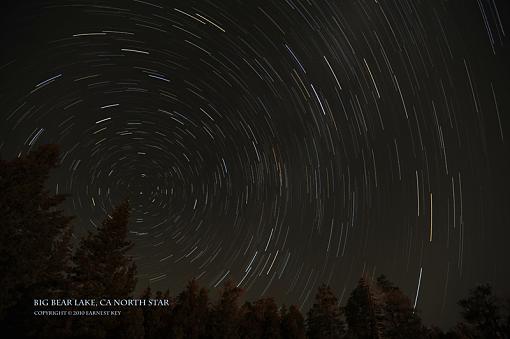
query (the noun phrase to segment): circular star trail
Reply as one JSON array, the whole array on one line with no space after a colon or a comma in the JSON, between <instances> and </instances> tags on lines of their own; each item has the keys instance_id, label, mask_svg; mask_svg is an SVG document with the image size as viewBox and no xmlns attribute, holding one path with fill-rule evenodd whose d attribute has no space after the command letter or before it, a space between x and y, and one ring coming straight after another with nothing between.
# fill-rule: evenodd
<instances>
[{"instance_id":1,"label":"circular star trail","mask_svg":"<svg viewBox=\"0 0 510 339\"><path fill-rule=\"evenodd\" d=\"M139 273L139 285L178 291L193 276L210 289L230 280L246 290L247 298L266 296L307 309L319 284L329 282L343 301L361 274L372 276L384 273L402 287L430 322L450 321L458 297L477 281L491 280L498 290L510 280L503 258L508 254L502 240L509 235L508 190L508 79L508 9L503 1L367 1L145 1L47 1L19 4L3 14L2 40L0 149L5 156L26 152L43 143L61 144L61 165L51 184L55 191L70 194L67 207L76 215L75 236L99 225L104 216L122 199L128 196L133 209L129 229Z\"/></svg>"}]
</instances>

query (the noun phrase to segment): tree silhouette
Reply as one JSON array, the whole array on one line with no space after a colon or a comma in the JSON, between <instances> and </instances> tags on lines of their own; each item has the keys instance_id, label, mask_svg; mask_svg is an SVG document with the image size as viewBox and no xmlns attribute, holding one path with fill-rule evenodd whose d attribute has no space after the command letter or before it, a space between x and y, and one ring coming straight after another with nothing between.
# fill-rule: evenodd
<instances>
[{"instance_id":1,"label":"tree silhouette","mask_svg":"<svg viewBox=\"0 0 510 339\"><path fill-rule=\"evenodd\" d=\"M380 303L382 310L381 314L382 332L384 337L397 338L419 338L424 336L425 332L418 315L413 308L411 301L400 289L392 283L383 275L377 278L376 285L379 291L380 298Z\"/></svg>"},{"instance_id":2,"label":"tree silhouette","mask_svg":"<svg viewBox=\"0 0 510 339\"><path fill-rule=\"evenodd\" d=\"M316 295L315 302L309 310L307 319L308 331L307 330L308 337L312 339L317 338L341 338L345 333L345 321L344 323L342 312L337 299L330 287L324 284L320 286Z\"/></svg>"},{"instance_id":3,"label":"tree silhouette","mask_svg":"<svg viewBox=\"0 0 510 339\"><path fill-rule=\"evenodd\" d=\"M382 309L380 303L380 297L377 290L371 286L369 282L363 277L359 281L357 286L352 292L345 307L346 317L349 329L348 332L348 337L355 338L382 338Z\"/></svg>"},{"instance_id":4,"label":"tree silhouette","mask_svg":"<svg viewBox=\"0 0 510 339\"><path fill-rule=\"evenodd\" d=\"M73 257L74 264L71 274L72 286L75 298L89 299L94 298L98 299L103 298L111 299L131 297L136 283L136 266L132 259L127 253L134 244L127 240L127 227L129 216L129 203L125 201L113 209L112 213L106 217L99 228L93 232L88 232L87 236L82 239ZM138 337L143 324L135 314L141 310L131 309L125 309L121 318L117 319L73 319L72 331L80 335L101 337L107 335L119 337Z\"/></svg>"},{"instance_id":5,"label":"tree silhouette","mask_svg":"<svg viewBox=\"0 0 510 339\"><path fill-rule=\"evenodd\" d=\"M301 313L297 307L292 304L288 310L283 306L280 311L281 325L281 335L282 339L302 339L306 338L305 331L305 324L304 319Z\"/></svg>"},{"instance_id":6,"label":"tree silhouette","mask_svg":"<svg viewBox=\"0 0 510 339\"><path fill-rule=\"evenodd\" d=\"M162 338L167 338L170 331L170 327L172 310L171 307L152 307L145 305L147 306L142 307L142 312L144 332L144 337L157 339ZM170 299L169 292L168 290L164 292L158 291L154 294L149 286L140 296L141 299L154 299L158 300L165 299Z\"/></svg>"},{"instance_id":7,"label":"tree silhouette","mask_svg":"<svg viewBox=\"0 0 510 339\"><path fill-rule=\"evenodd\" d=\"M469 291L468 297L457 302L462 309L461 314L465 321L466 321L468 330L476 337L487 338L506 338L504 332L505 330L501 314L501 300L492 294L492 287L488 284L482 284Z\"/></svg>"},{"instance_id":8,"label":"tree silhouette","mask_svg":"<svg viewBox=\"0 0 510 339\"><path fill-rule=\"evenodd\" d=\"M185 290L180 293L177 297L175 307L173 308L170 326L170 333L173 338L186 338L193 339L205 337L207 321L209 315L207 290L198 286L197 282L193 279L188 284Z\"/></svg>"},{"instance_id":9,"label":"tree silhouette","mask_svg":"<svg viewBox=\"0 0 510 339\"><path fill-rule=\"evenodd\" d=\"M136 282L136 266L131 257L126 254L134 244L126 239L129 214L129 203L124 201L112 211L111 216L107 216L100 227L94 232L90 232L81 242L73 258L75 265L72 271L72 279L76 289L85 297L104 297L111 298L126 297L132 295Z\"/></svg>"},{"instance_id":10,"label":"tree silhouette","mask_svg":"<svg viewBox=\"0 0 510 339\"><path fill-rule=\"evenodd\" d=\"M242 292L242 290L234 285L232 281L227 281L223 287L219 299L212 307L210 312L207 337L212 338L219 338L232 339L239 338L238 332L238 328L240 317L239 299Z\"/></svg>"},{"instance_id":11,"label":"tree silhouette","mask_svg":"<svg viewBox=\"0 0 510 339\"><path fill-rule=\"evenodd\" d=\"M55 298L61 295L67 287L67 272L71 250L70 237L72 231L70 223L73 217L67 216L59 207L66 196L51 194L45 186L50 170L57 167L59 153L57 145L45 145L26 155L10 160L0 160L0 266L2 270L0 277L0 320L11 328L17 328L18 333L28 335L35 326L27 326L26 321L32 324L37 321L30 315L33 305L33 298Z\"/></svg>"},{"instance_id":12,"label":"tree silhouette","mask_svg":"<svg viewBox=\"0 0 510 339\"><path fill-rule=\"evenodd\" d=\"M280 319L277 306L272 298L265 298L257 300L253 303L248 302L244 304L241 310L242 316L240 323L239 333L241 338L277 339L281 338L280 331Z\"/></svg>"}]
</instances>

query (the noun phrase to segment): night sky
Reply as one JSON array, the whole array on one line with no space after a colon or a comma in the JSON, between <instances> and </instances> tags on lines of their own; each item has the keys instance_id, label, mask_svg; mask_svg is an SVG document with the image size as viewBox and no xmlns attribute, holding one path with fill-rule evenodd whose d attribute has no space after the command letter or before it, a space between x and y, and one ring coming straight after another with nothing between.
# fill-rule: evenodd
<instances>
[{"instance_id":1,"label":"night sky","mask_svg":"<svg viewBox=\"0 0 510 339\"><path fill-rule=\"evenodd\" d=\"M426 322L450 327L458 317L457 300L478 283L489 281L500 296L510 294L510 165L510 76L510 3L505 0L313 0L45 1L12 3L1 11L0 96L0 154L7 159L46 143L61 144L61 165L51 180L50 189L70 194L65 209L78 217L74 223L76 238L100 224L106 213L127 196L133 208L129 230L139 274L139 288L169 289L174 295L193 277L213 291L228 279L245 289L248 300L273 295L279 303L296 303L306 312L320 283L329 283L344 303L362 273L372 277L384 273L408 294Z\"/></svg>"}]
</instances>

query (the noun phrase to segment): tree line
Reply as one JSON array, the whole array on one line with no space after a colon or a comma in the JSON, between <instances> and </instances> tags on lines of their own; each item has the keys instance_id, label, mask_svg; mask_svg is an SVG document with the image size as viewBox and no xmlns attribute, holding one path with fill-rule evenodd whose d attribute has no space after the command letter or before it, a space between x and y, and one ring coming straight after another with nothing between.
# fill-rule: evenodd
<instances>
[{"instance_id":1,"label":"tree line","mask_svg":"<svg viewBox=\"0 0 510 339\"><path fill-rule=\"evenodd\" d=\"M447 332L433 326L425 326L410 300L401 289L382 275L375 280L361 277L343 307L330 286L321 285L309 310L304 313L295 305L279 305L271 297L242 302L243 290L230 281L225 283L216 298L211 298L207 290L192 279L178 296L171 296L169 291L153 291L149 286L140 294L135 293L136 281L136 265L128 253L134 244L127 239L129 214L129 202L124 200L107 215L101 225L77 241L73 241L72 216L66 215L61 206L67 196L51 193L46 186L51 170L57 167L59 156L58 146L45 145L29 153L11 160L0 159L0 318L3 332L13 337L72 338L220 338L230 339L251 338L277 339L360 338L510 338L510 299L504 306L502 299L493 295L491 286L487 284L474 287L466 298L459 301L461 321ZM151 307L145 306L122 308L121 316L34 316L34 299L111 299L132 297L147 299L170 299L169 306Z\"/></svg>"}]
</instances>

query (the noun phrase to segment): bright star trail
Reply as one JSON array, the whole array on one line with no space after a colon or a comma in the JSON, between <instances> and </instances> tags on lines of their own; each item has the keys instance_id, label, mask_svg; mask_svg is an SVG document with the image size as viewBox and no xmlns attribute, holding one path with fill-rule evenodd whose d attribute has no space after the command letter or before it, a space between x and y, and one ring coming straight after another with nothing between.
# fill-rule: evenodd
<instances>
[{"instance_id":1,"label":"bright star trail","mask_svg":"<svg viewBox=\"0 0 510 339\"><path fill-rule=\"evenodd\" d=\"M510 28L509 3L505 0L406 0L144 1L23 1L2 12L2 55L0 66L0 153L6 159L45 143L61 144L61 165L50 184L55 191L70 194L65 207L76 216L74 227L76 237L100 224L106 212L126 196L131 202L130 237L133 241L140 290L146 286L178 292L190 278L198 277L200 284L213 289L229 279L245 290L247 299L273 295L279 303L294 303L307 310L320 283L329 282L339 296L350 289L363 273L375 276L383 273L403 288L427 323L451 325L457 313L456 301L478 282L491 281L496 291L509 293L508 241L510 234L509 193Z\"/></svg>"}]
</instances>

